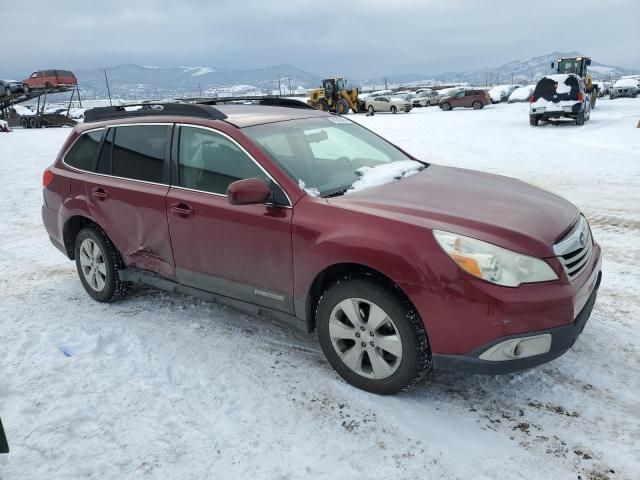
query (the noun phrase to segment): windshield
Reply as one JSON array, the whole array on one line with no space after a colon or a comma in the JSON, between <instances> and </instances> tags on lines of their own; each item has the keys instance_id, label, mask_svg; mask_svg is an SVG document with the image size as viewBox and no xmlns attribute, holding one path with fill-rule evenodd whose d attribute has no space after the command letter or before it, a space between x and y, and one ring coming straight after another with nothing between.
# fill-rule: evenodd
<instances>
[{"instance_id":1,"label":"windshield","mask_svg":"<svg viewBox=\"0 0 640 480\"><path fill-rule=\"evenodd\" d=\"M564 60L560 60L558 64L558 73L562 74L566 74L571 73L580 74L580 61L573 59L568 59Z\"/></svg>"},{"instance_id":2,"label":"windshield","mask_svg":"<svg viewBox=\"0 0 640 480\"><path fill-rule=\"evenodd\" d=\"M247 127L242 130L250 137L270 156L298 183L308 192L316 192L321 196L341 194L350 188L362 175L362 171L375 167L412 159L394 146L356 123L338 116L301 119Z\"/></svg>"}]
</instances>

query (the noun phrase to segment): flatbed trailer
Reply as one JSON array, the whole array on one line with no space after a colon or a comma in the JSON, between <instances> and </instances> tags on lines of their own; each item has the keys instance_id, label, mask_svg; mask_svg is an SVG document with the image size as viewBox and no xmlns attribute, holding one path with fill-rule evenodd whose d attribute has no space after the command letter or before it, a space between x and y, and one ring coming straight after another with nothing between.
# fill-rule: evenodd
<instances>
[{"instance_id":1,"label":"flatbed trailer","mask_svg":"<svg viewBox=\"0 0 640 480\"><path fill-rule=\"evenodd\" d=\"M8 96L0 97L0 118L4 118L8 122L10 127L36 128L51 127L72 126L78 123L69 117L69 113L74 96L77 94L79 104L82 106L78 85L69 87L55 87L47 89L31 89L23 93L16 93ZM47 100L47 95L71 92L71 96L66 111L66 115L58 114L45 113L45 108ZM37 105L36 112L32 115L22 115L15 113L14 106L25 102L37 99Z\"/></svg>"}]
</instances>

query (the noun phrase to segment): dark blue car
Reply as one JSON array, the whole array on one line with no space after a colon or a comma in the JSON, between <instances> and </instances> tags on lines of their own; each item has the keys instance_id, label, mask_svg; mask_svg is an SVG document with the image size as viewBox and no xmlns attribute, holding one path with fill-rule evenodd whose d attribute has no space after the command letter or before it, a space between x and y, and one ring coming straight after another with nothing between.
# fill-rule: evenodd
<instances>
[{"instance_id":1,"label":"dark blue car","mask_svg":"<svg viewBox=\"0 0 640 480\"><path fill-rule=\"evenodd\" d=\"M23 83L15 80L0 80L0 96L8 96L18 94L24 94L25 92Z\"/></svg>"}]
</instances>

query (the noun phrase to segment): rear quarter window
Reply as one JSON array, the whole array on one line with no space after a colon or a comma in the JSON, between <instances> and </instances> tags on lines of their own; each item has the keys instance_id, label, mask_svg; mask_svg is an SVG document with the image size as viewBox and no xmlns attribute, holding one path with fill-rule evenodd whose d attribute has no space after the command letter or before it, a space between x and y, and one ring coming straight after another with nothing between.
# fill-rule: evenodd
<instances>
[{"instance_id":1,"label":"rear quarter window","mask_svg":"<svg viewBox=\"0 0 640 480\"><path fill-rule=\"evenodd\" d=\"M81 170L90 171L94 171L95 165L95 158L98 147L103 134L103 129L101 129L82 134L74 144L65 157L65 163L70 166Z\"/></svg>"}]
</instances>

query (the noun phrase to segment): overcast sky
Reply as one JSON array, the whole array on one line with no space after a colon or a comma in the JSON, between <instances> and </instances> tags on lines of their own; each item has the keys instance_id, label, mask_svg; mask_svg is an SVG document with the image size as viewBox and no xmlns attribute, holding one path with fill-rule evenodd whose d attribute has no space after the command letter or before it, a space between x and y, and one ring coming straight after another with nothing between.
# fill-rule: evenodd
<instances>
[{"instance_id":1,"label":"overcast sky","mask_svg":"<svg viewBox=\"0 0 640 480\"><path fill-rule=\"evenodd\" d=\"M0 76L24 76L39 68L68 68L76 70L128 63L157 66L204 66L238 68L256 68L287 63L322 76L338 74L360 79L396 73L415 73L435 74L447 71L462 71L498 66L509 61L556 51L581 51L602 63L640 69L640 0L577 1L569 0L502 1L416 0L363 1L251 0L218 1L192 0L66 0L62 2L2 0L0 11Z\"/></svg>"}]
</instances>

